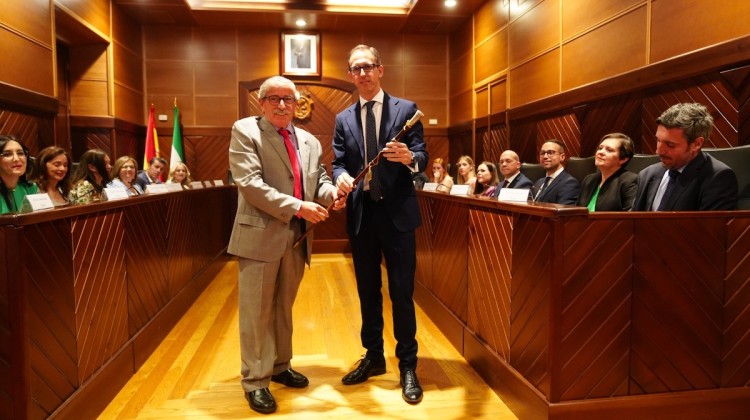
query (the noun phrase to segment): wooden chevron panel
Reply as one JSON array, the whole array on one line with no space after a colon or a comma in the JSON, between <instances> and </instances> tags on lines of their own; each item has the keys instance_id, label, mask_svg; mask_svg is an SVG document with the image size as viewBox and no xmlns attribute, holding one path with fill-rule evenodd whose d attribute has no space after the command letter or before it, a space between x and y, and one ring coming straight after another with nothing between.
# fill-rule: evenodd
<instances>
[{"instance_id":1,"label":"wooden chevron panel","mask_svg":"<svg viewBox=\"0 0 750 420\"><path fill-rule=\"evenodd\" d=\"M488 160L495 163L499 162L500 156L504 150L509 149L509 140L507 134L507 128L505 124L497 124L491 126L483 148L484 152L484 160Z\"/></svg>"},{"instance_id":2,"label":"wooden chevron panel","mask_svg":"<svg viewBox=\"0 0 750 420\"><path fill-rule=\"evenodd\" d=\"M200 243L200 238L196 238L191 234L197 230L197 226L201 221L180 216L190 214L189 196L182 196L168 201L166 209L166 216L167 258L168 297L172 297L188 283L192 277L192 256L189 252L191 240L197 239Z\"/></svg>"},{"instance_id":3,"label":"wooden chevron panel","mask_svg":"<svg viewBox=\"0 0 750 420\"><path fill-rule=\"evenodd\" d=\"M191 255L194 273L204 269L227 245L229 241L229 232L227 226L231 227L231 222L234 218L237 206L236 201L228 201L221 198L226 195L220 189L214 189L201 196L191 195L189 205L193 210L202 208L201 202L212 203L212 208L210 212L193 211L191 223L191 242L204 244ZM214 232L223 232L223 235L218 235ZM204 238L210 238L209 242Z\"/></svg>"},{"instance_id":4,"label":"wooden chevron panel","mask_svg":"<svg viewBox=\"0 0 750 420\"><path fill-rule=\"evenodd\" d=\"M633 258L632 220L595 220L575 219L564 223L564 280L562 286L560 307L562 311L558 326L560 339L559 350L555 355L554 365L561 366L556 388L552 393L552 401L621 396L628 393L630 327L632 295Z\"/></svg>"},{"instance_id":5,"label":"wooden chevron panel","mask_svg":"<svg viewBox=\"0 0 750 420\"><path fill-rule=\"evenodd\" d=\"M163 259L162 255L167 245L167 225L165 219L164 201L156 201L128 207L124 211L125 222L129 227L125 241L127 266L128 320L129 332L131 336L141 329L168 301L170 297L169 285L167 281L167 273L168 267L162 264Z\"/></svg>"},{"instance_id":6,"label":"wooden chevron panel","mask_svg":"<svg viewBox=\"0 0 750 420\"><path fill-rule=\"evenodd\" d=\"M548 371L549 338L549 280L551 271L552 247L552 227L550 221L527 215L517 215L513 225L513 238L514 250L511 267L511 305L510 364L546 396L550 395L550 379Z\"/></svg>"},{"instance_id":7,"label":"wooden chevron panel","mask_svg":"<svg viewBox=\"0 0 750 420\"><path fill-rule=\"evenodd\" d=\"M122 130L118 130L115 135L116 137L116 157L125 156L130 156L141 162L138 158L140 150L143 154L142 148L143 144L141 141L142 136L131 131ZM110 156L114 162L115 156Z\"/></svg>"},{"instance_id":8,"label":"wooden chevron panel","mask_svg":"<svg viewBox=\"0 0 750 420\"><path fill-rule=\"evenodd\" d=\"M129 339L128 328L128 310L125 260L122 250L124 246L124 218L121 212L111 211L93 215L74 218L71 223L73 242L73 254L75 283L76 321L76 333L78 348L78 373L80 382L85 381Z\"/></svg>"},{"instance_id":9,"label":"wooden chevron panel","mask_svg":"<svg viewBox=\"0 0 750 420\"><path fill-rule=\"evenodd\" d=\"M553 117L542 120L537 123L536 151L538 151L543 143L550 139L557 139L563 142L566 147L568 156L580 156L581 129L577 118L575 114L564 115Z\"/></svg>"},{"instance_id":10,"label":"wooden chevron panel","mask_svg":"<svg viewBox=\"0 0 750 420\"><path fill-rule=\"evenodd\" d=\"M468 228L469 224L468 207L465 203L458 203L445 200L436 200L434 205L433 244L432 254L433 262L432 270L434 282L428 286L433 292L461 321L465 322L467 318L467 296Z\"/></svg>"},{"instance_id":11,"label":"wooden chevron panel","mask_svg":"<svg viewBox=\"0 0 750 420\"><path fill-rule=\"evenodd\" d=\"M101 149L110 156L114 156L112 148L112 130L107 128L73 127L71 129L72 153L74 161L77 161L84 152L90 149Z\"/></svg>"},{"instance_id":12,"label":"wooden chevron panel","mask_svg":"<svg viewBox=\"0 0 750 420\"><path fill-rule=\"evenodd\" d=\"M511 123L509 129L509 135L510 149L516 151L521 161L535 163L539 162L538 155L539 149L536 144L537 140L537 125L534 121L526 120L521 122Z\"/></svg>"},{"instance_id":13,"label":"wooden chevron panel","mask_svg":"<svg viewBox=\"0 0 750 420\"><path fill-rule=\"evenodd\" d=\"M738 146L739 103L731 88L721 77L718 73L714 73L672 83L646 94L643 100L642 108L641 134L643 139L641 147L641 153L654 154L656 145L655 133L656 129L656 120L666 109L675 104L683 102L697 102L706 106L713 117L715 126L710 138L705 142L703 147L712 148L722 148Z\"/></svg>"},{"instance_id":14,"label":"wooden chevron panel","mask_svg":"<svg viewBox=\"0 0 750 420\"><path fill-rule=\"evenodd\" d=\"M0 109L0 134L12 134L22 140L33 156L40 150L47 146L54 144L54 133L50 130L51 120L48 121L42 118L3 109Z\"/></svg>"},{"instance_id":15,"label":"wooden chevron panel","mask_svg":"<svg viewBox=\"0 0 750 420\"><path fill-rule=\"evenodd\" d=\"M433 271L432 272L433 258L432 248L434 215L432 206L433 200L430 200L421 195L417 196L422 221L422 225L416 229L417 252L416 257L417 265L415 275L415 281L427 286L428 290L431 290Z\"/></svg>"},{"instance_id":16,"label":"wooden chevron panel","mask_svg":"<svg viewBox=\"0 0 750 420\"><path fill-rule=\"evenodd\" d=\"M27 270L26 277L29 281L26 286L28 313L26 321L30 339L28 358L31 368L30 390L39 411L48 415L77 388L81 380L78 374L78 350L76 344L77 331L75 297L75 290L70 287L69 279L73 278L73 254L70 223L66 220L58 220L52 222L26 226L23 246Z\"/></svg>"},{"instance_id":17,"label":"wooden chevron panel","mask_svg":"<svg viewBox=\"0 0 750 420\"><path fill-rule=\"evenodd\" d=\"M750 386L750 331L750 272L750 220L746 219L736 218L730 220L727 225L727 258L725 290L725 308L723 329L724 333L723 352L723 368L721 378L721 387L740 386Z\"/></svg>"},{"instance_id":18,"label":"wooden chevron panel","mask_svg":"<svg viewBox=\"0 0 750 420\"><path fill-rule=\"evenodd\" d=\"M721 72L722 79L731 90L739 105L738 120L737 128L738 134L738 140L737 145L743 145L750 144L750 66L743 66L741 67Z\"/></svg>"},{"instance_id":19,"label":"wooden chevron panel","mask_svg":"<svg viewBox=\"0 0 750 420\"><path fill-rule=\"evenodd\" d=\"M639 219L635 223L635 269L634 282L630 394L650 393L715 388L721 383L723 308L726 230L722 219L705 219L697 223L692 219Z\"/></svg>"},{"instance_id":20,"label":"wooden chevron panel","mask_svg":"<svg viewBox=\"0 0 750 420\"><path fill-rule=\"evenodd\" d=\"M224 134L195 136L191 135L184 136L183 143L186 163L191 173L191 177L195 180L228 180L228 174L229 165L228 156L228 151L230 140L230 131L228 128Z\"/></svg>"},{"instance_id":21,"label":"wooden chevron panel","mask_svg":"<svg viewBox=\"0 0 750 420\"><path fill-rule=\"evenodd\" d=\"M593 156L600 140L604 135L615 132L620 132L629 136L635 144L636 152L640 153L641 134L640 129L641 113L641 102L640 93L633 93L604 99L575 110L581 125L581 136L580 157Z\"/></svg>"},{"instance_id":22,"label":"wooden chevron panel","mask_svg":"<svg viewBox=\"0 0 750 420\"><path fill-rule=\"evenodd\" d=\"M469 277L468 288L468 307L467 326L472 330L494 350L502 360L508 361L510 357L510 326L511 304L510 300L513 228L511 223L513 218L507 212L497 213L483 209L469 211L469 247L468 270Z\"/></svg>"}]
</instances>

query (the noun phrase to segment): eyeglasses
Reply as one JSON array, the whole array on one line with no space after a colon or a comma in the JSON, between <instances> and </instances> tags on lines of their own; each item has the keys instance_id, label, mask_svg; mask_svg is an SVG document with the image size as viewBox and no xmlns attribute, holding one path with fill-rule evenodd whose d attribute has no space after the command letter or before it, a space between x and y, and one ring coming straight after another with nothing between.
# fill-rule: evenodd
<instances>
[{"instance_id":1,"label":"eyeglasses","mask_svg":"<svg viewBox=\"0 0 750 420\"><path fill-rule=\"evenodd\" d=\"M374 71L379 65L380 64L364 64L366 65L354 66L349 68L350 73L354 75L359 75L363 71L367 74L368 74Z\"/></svg>"},{"instance_id":2,"label":"eyeglasses","mask_svg":"<svg viewBox=\"0 0 750 420\"><path fill-rule=\"evenodd\" d=\"M6 150L1 153L2 158L6 160L12 160L14 156L16 156L20 159L24 159L27 157L25 152L23 150L19 150L15 151Z\"/></svg>"},{"instance_id":3,"label":"eyeglasses","mask_svg":"<svg viewBox=\"0 0 750 420\"><path fill-rule=\"evenodd\" d=\"M540 151L539 155L543 157L544 156L553 156L559 153L561 153L560 152L553 150L544 150Z\"/></svg>"},{"instance_id":4,"label":"eyeglasses","mask_svg":"<svg viewBox=\"0 0 750 420\"><path fill-rule=\"evenodd\" d=\"M267 96L260 99L263 99L268 100L271 105L277 106L283 100L284 104L289 106L295 104L296 104L297 100L292 96L286 96L282 97L275 95L271 95L273 96Z\"/></svg>"}]
</instances>

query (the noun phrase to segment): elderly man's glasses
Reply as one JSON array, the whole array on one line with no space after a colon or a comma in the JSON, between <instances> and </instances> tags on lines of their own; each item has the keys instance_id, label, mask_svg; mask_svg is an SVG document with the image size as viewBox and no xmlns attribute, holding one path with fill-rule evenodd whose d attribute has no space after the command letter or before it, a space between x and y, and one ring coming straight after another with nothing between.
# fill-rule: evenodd
<instances>
[{"instance_id":1,"label":"elderly man's glasses","mask_svg":"<svg viewBox=\"0 0 750 420\"><path fill-rule=\"evenodd\" d=\"M19 150L15 151L5 150L7 151L4 151L0 154L4 160L11 160L16 156L20 159L27 158L26 154L23 150Z\"/></svg>"},{"instance_id":2,"label":"elderly man's glasses","mask_svg":"<svg viewBox=\"0 0 750 420\"><path fill-rule=\"evenodd\" d=\"M349 70L351 74L355 75L359 75L363 71L368 74L374 71L379 65L377 64L364 64L366 65L354 66L350 67Z\"/></svg>"},{"instance_id":3,"label":"elderly man's glasses","mask_svg":"<svg viewBox=\"0 0 750 420\"><path fill-rule=\"evenodd\" d=\"M268 96L261 98L269 101L271 105L277 106L283 100L284 104L289 106L290 105L296 104L297 100L292 96L286 96L282 97L275 95L270 95L272 96Z\"/></svg>"}]
</instances>

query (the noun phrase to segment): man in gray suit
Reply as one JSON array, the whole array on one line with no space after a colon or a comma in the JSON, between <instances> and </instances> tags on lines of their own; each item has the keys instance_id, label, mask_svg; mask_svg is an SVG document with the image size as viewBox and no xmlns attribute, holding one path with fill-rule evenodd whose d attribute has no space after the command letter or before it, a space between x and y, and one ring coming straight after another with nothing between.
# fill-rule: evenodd
<instances>
[{"instance_id":1,"label":"man in gray suit","mask_svg":"<svg viewBox=\"0 0 750 420\"><path fill-rule=\"evenodd\" d=\"M251 408L259 413L270 413L276 411L276 403L268 388L271 380L295 388L305 388L309 382L305 376L291 368L292 348L292 308L304 271L304 262L310 263L312 235L298 248L292 246L307 228L307 223L317 223L329 217L326 209L313 200L329 203L336 198L336 190L320 162L321 146L315 137L291 124L299 95L292 81L275 75L262 83L258 94L263 116L242 119L234 123L229 151L230 170L239 192L237 213L227 252L239 256L239 314L242 386ZM345 205L345 201L339 200L336 205L337 210Z\"/></svg>"}]
</instances>

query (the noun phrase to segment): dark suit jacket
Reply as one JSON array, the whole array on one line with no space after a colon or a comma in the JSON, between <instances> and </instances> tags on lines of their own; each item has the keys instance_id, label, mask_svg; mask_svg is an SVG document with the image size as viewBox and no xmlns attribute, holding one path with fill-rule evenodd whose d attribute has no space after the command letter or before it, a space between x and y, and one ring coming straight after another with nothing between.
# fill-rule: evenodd
<instances>
[{"instance_id":1,"label":"dark suit jacket","mask_svg":"<svg viewBox=\"0 0 750 420\"><path fill-rule=\"evenodd\" d=\"M665 207L665 211L729 210L737 209L738 183L736 175L727 165L702 151L683 169ZM650 211L658 188L666 169L661 163L656 163L642 170L638 176L638 189L633 207L633 211Z\"/></svg>"},{"instance_id":2,"label":"dark suit jacket","mask_svg":"<svg viewBox=\"0 0 750 420\"><path fill-rule=\"evenodd\" d=\"M533 182L527 177L522 173L519 172L515 179L507 186L503 188L529 189L533 187ZM502 186L503 180L498 186L495 190L492 196L496 198L499 197L500 191L502 190Z\"/></svg>"},{"instance_id":3,"label":"dark suit jacket","mask_svg":"<svg viewBox=\"0 0 750 420\"><path fill-rule=\"evenodd\" d=\"M139 171L133 183L141 187L141 190L145 192L146 190L147 185L152 183L150 179L144 170L140 170L142 171Z\"/></svg>"},{"instance_id":4,"label":"dark suit jacket","mask_svg":"<svg viewBox=\"0 0 750 420\"><path fill-rule=\"evenodd\" d=\"M405 165L380 158L378 168L383 196L382 200L395 227L400 231L405 232L415 229L422 224L411 172ZM336 116L333 144L334 158L332 165L334 182L344 171L354 178L365 168L364 145L360 102L358 101ZM417 110L416 104L410 101L390 96L385 92L378 141L379 150L400 131ZM402 137L401 142L405 143L414 154L415 161L419 170L424 170L428 161L428 155L425 149L422 123L418 122ZM347 229L350 235L357 235L361 224L362 214L363 182L349 194L347 203Z\"/></svg>"},{"instance_id":5,"label":"dark suit jacket","mask_svg":"<svg viewBox=\"0 0 750 420\"><path fill-rule=\"evenodd\" d=\"M596 204L596 211L628 211L632 208L636 193L638 184L638 175L621 168L606 180L602 186L597 197ZM598 170L597 172L586 176L582 182L580 195L577 204L586 208L601 180L601 174Z\"/></svg>"},{"instance_id":6,"label":"dark suit jacket","mask_svg":"<svg viewBox=\"0 0 750 420\"><path fill-rule=\"evenodd\" d=\"M575 205L579 195L580 186L578 180L568 173L565 169L558 175L552 181L538 197L534 200L540 202L555 203L560 204ZM539 191L545 181L546 175L539 179L534 185L533 192Z\"/></svg>"}]
</instances>

